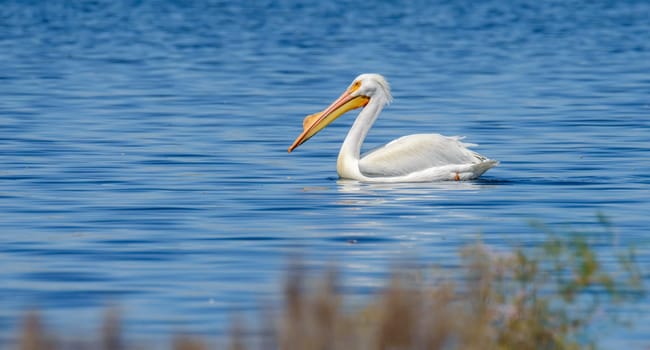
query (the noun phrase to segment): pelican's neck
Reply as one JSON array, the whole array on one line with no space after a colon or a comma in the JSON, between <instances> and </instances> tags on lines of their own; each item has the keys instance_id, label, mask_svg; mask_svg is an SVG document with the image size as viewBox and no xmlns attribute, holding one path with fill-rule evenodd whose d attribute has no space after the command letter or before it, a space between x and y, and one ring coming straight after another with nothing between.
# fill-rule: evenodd
<instances>
[{"instance_id":1,"label":"pelican's neck","mask_svg":"<svg viewBox=\"0 0 650 350\"><path fill-rule=\"evenodd\" d=\"M370 98L369 102L362 110L357 117L344 140L340 150L337 162L337 170L340 177L356 179L363 176L359 170L358 164L360 157L361 147L370 129L388 101L387 97L382 93L378 93Z\"/></svg>"}]
</instances>

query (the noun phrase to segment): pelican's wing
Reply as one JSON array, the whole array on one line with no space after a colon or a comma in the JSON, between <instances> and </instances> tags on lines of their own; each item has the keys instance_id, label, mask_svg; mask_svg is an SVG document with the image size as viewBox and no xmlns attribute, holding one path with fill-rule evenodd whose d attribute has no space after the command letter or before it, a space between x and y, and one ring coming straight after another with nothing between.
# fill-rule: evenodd
<instances>
[{"instance_id":1,"label":"pelican's wing","mask_svg":"<svg viewBox=\"0 0 650 350\"><path fill-rule=\"evenodd\" d=\"M456 164L478 164L488 159L468 149L472 144L461 143L461 137L448 137L437 134L415 134L402 137L363 155L358 163L361 173L367 176L400 176L435 167Z\"/></svg>"}]
</instances>

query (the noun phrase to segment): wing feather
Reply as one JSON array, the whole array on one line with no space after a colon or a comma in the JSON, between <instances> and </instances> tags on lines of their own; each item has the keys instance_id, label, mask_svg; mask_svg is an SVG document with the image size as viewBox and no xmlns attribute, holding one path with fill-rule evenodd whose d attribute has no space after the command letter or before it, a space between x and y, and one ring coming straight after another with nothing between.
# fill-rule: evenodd
<instances>
[{"instance_id":1,"label":"wing feather","mask_svg":"<svg viewBox=\"0 0 650 350\"><path fill-rule=\"evenodd\" d=\"M463 143L460 137L449 137L437 134L415 134L402 137L363 155L359 163L360 172L367 176L400 176L435 167L456 164L479 164L487 159L467 148L475 145Z\"/></svg>"}]
</instances>

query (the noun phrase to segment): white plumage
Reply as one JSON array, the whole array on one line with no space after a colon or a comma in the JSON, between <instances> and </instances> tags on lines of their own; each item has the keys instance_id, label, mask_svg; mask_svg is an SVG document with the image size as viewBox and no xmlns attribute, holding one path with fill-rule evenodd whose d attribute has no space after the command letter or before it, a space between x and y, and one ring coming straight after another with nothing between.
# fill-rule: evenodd
<instances>
[{"instance_id":1,"label":"white plumage","mask_svg":"<svg viewBox=\"0 0 650 350\"><path fill-rule=\"evenodd\" d=\"M414 182L456 180L469 180L477 178L489 169L497 165L497 161L489 159L467 148L474 145L462 143L460 137L448 137L437 134L417 134L401 137L360 157L361 146L368 132L383 108L392 99L388 82L379 74L362 74L354 80L350 87L333 103L322 112L309 116L305 119L303 132L289 149L290 152L344 113L352 109L364 107L352 126L342 145L337 162L337 170L340 177L367 182Z\"/></svg>"}]
</instances>

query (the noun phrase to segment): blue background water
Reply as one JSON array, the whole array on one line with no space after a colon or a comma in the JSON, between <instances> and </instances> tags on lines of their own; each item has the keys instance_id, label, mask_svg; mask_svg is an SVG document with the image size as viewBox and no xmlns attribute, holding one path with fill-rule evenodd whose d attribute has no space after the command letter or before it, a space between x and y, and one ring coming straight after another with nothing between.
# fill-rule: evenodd
<instances>
[{"instance_id":1,"label":"blue background water","mask_svg":"<svg viewBox=\"0 0 650 350\"><path fill-rule=\"evenodd\" d=\"M51 2L2 1L0 14L0 341L11 341L19 316L28 308L42 308L48 321L63 329L93 330L105 305L118 304L123 311L129 333L142 340L178 329L220 334L231 312L256 309L261 302L278 299L288 255L301 252L314 268L338 261L351 294L364 295L382 284L392 260L414 254L431 264L451 264L459 248L480 238L499 250L541 242L547 236L528 227L528 219L538 219L556 228L602 232L594 216L600 211L610 218L622 244L637 243L642 264L649 264L650 158L650 4L646 1L492 1L438 2L314 2L141 1ZM503 163L476 182L390 185L370 185L337 179L335 164L339 146L354 116L343 118L288 156L286 149L301 130L302 118L327 106L358 73L382 72L392 84L395 102L385 110L366 141L369 148L409 133L430 132L464 136L481 146L476 150ZM650 300L638 305L635 330L605 333L608 344L649 345Z\"/></svg>"}]
</instances>

